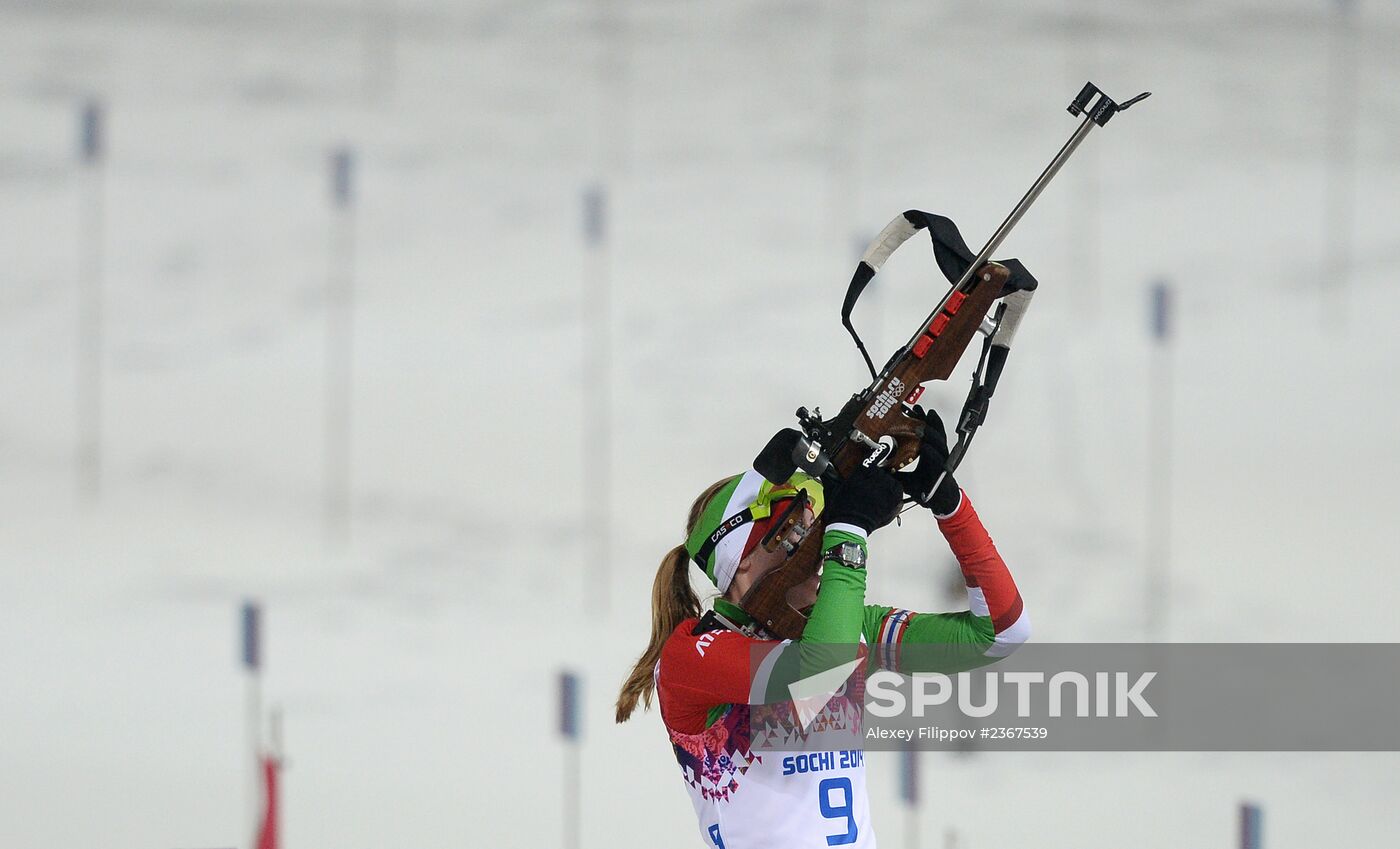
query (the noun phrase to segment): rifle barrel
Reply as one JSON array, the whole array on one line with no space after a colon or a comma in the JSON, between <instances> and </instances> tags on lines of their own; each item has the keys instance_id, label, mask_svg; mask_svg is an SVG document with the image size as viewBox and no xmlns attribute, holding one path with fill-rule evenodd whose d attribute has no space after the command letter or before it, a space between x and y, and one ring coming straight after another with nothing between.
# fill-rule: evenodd
<instances>
[{"instance_id":1,"label":"rifle barrel","mask_svg":"<svg viewBox=\"0 0 1400 849\"><path fill-rule=\"evenodd\" d=\"M954 288L959 289L968 282L976 269L989 260L1022 217L1096 124L1087 113L1080 125L991 237Z\"/></svg>"},{"instance_id":2,"label":"rifle barrel","mask_svg":"<svg viewBox=\"0 0 1400 849\"><path fill-rule=\"evenodd\" d=\"M1097 125L1087 110L1081 123L987 242L960 278L918 328L906 344L906 350L915 343L926 327L944 307L948 299L954 292L961 291L980 267L986 263L1001 244L1092 129ZM872 384L872 388L885 378L882 373Z\"/></svg>"}]
</instances>

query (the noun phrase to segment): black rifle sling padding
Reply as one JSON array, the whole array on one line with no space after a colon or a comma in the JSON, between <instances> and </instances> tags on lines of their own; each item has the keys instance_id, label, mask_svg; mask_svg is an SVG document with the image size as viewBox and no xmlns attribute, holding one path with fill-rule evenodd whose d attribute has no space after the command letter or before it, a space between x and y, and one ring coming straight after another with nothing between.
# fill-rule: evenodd
<instances>
[{"instance_id":1,"label":"black rifle sling padding","mask_svg":"<svg viewBox=\"0 0 1400 849\"><path fill-rule=\"evenodd\" d=\"M908 210L887 225L865 251L850 282L842 307L842 323L852 336L874 378L876 372L868 352L850 320L854 306L870 281L892 253L919 230L928 230L938 267L951 284L957 283L976 257L966 244L955 223L947 217L916 210ZM1018 259L998 260L1011 271L1001 296L1017 291L1033 291L1038 283Z\"/></svg>"}]
</instances>

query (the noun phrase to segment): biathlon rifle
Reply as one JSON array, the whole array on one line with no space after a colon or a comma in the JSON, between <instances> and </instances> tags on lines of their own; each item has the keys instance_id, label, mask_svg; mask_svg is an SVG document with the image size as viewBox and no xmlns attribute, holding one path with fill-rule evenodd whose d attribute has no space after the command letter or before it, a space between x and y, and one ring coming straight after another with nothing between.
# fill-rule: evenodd
<instances>
[{"instance_id":1,"label":"biathlon rifle","mask_svg":"<svg viewBox=\"0 0 1400 849\"><path fill-rule=\"evenodd\" d=\"M1067 109L1082 120L1073 134L977 255L973 255L951 219L917 210L907 211L888 224L866 250L848 286L841 313L843 326L850 332L872 375L872 383L853 396L832 419L823 419L819 409L796 411L800 431L787 430L774 438L755 461L754 468L775 484L786 481L799 469L820 479L830 493L860 466L879 465L896 471L917 458L925 422L910 412L927 382L947 379L978 331L986 337L971 387L956 424L957 440L933 489L957 468L985 417L1016 332L1038 284L1018 260L992 261L991 256L1094 126L1103 126L1117 113L1151 95L1147 91L1119 105L1089 81ZM952 285L931 313L878 373L850 318L858 298L889 256L921 229L929 232L938 267ZM806 614L788 603L789 590L816 574L821 565L824 524L819 518L814 528L801 527L805 492L792 502L760 543L771 551L782 545L789 555L783 562L760 577L744 596L740 604L770 635L797 639L806 625Z\"/></svg>"}]
</instances>

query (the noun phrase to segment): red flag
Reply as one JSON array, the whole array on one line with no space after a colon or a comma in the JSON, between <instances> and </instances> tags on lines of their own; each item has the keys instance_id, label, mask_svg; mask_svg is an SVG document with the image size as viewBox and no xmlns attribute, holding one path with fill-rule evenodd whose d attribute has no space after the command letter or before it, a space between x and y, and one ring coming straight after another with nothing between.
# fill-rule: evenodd
<instances>
[{"instance_id":1,"label":"red flag","mask_svg":"<svg viewBox=\"0 0 1400 849\"><path fill-rule=\"evenodd\" d=\"M264 755L261 760L265 789L265 802L264 817L258 831L256 849L278 849L279 844L278 795L278 775L280 768L280 761L273 755Z\"/></svg>"}]
</instances>

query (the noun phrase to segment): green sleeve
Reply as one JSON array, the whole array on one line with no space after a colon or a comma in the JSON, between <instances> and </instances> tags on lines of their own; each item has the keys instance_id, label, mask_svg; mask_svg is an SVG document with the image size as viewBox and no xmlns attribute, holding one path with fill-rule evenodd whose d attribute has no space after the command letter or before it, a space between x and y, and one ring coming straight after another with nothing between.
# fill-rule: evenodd
<instances>
[{"instance_id":1,"label":"green sleeve","mask_svg":"<svg viewBox=\"0 0 1400 849\"><path fill-rule=\"evenodd\" d=\"M880 605L867 605L864 609L863 634L870 648L871 666L903 672L955 672L987 665L999 658L985 656L985 651L994 644L994 631L991 616L977 616L969 611L942 613L918 613ZM892 615L907 614L901 627L896 627Z\"/></svg>"},{"instance_id":2,"label":"green sleeve","mask_svg":"<svg viewBox=\"0 0 1400 849\"><path fill-rule=\"evenodd\" d=\"M767 701L785 701L791 693L788 685L857 660L860 655L860 640L864 616L865 570L852 568L833 561L824 564L817 598L801 637L775 660L761 689L768 694ZM859 536L839 531L826 531L823 540L823 551L843 542L854 542L864 547L866 541Z\"/></svg>"},{"instance_id":3,"label":"green sleeve","mask_svg":"<svg viewBox=\"0 0 1400 849\"><path fill-rule=\"evenodd\" d=\"M817 599L800 640L804 643L821 643L854 645L859 643L864 621L864 597L866 585L866 573L864 569L855 569L833 562L824 565ZM865 540L855 535L838 531L827 531L823 538L823 552L840 543L853 542L865 547Z\"/></svg>"}]
</instances>

